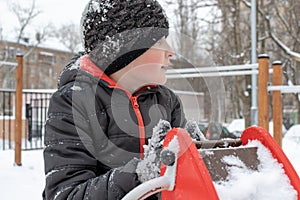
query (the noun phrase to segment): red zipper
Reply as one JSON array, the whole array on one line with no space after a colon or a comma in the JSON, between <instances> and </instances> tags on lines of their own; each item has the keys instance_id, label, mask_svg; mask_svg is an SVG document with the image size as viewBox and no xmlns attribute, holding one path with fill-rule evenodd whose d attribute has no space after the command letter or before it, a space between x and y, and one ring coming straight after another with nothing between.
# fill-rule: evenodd
<instances>
[{"instance_id":1,"label":"red zipper","mask_svg":"<svg viewBox=\"0 0 300 200\"><path fill-rule=\"evenodd\" d=\"M144 147L143 147L145 144L145 131L144 124L143 120L142 115L139 109L139 105L137 100L138 98L138 96L131 96L130 98L134 112L135 112L138 121L138 125L140 140L140 158L143 159L144 155Z\"/></svg>"},{"instance_id":2,"label":"red zipper","mask_svg":"<svg viewBox=\"0 0 300 200\"><path fill-rule=\"evenodd\" d=\"M80 68L88 72L94 76L98 78L107 82L109 88L118 88L124 91L127 95L130 100L138 121L138 127L140 139L140 158L143 158L144 154L144 147L146 138L145 137L145 131L143 119L141 113L139 109L139 105L137 100L139 96L140 95L134 96L132 96L130 92L129 92L107 76L104 72L97 67L89 58L87 55L86 55L81 58ZM152 87L154 86L149 86Z\"/></svg>"}]
</instances>

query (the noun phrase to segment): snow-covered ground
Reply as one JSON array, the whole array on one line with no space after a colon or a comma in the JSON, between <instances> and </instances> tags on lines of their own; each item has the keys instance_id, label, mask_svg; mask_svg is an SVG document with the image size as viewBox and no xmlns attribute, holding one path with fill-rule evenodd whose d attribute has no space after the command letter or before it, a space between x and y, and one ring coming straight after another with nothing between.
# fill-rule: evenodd
<instances>
[{"instance_id":1,"label":"snow-covered ground","mask_svg":"<svg viewBox=\"0 0 300 200\"><path fill-rule=\"evenodd\" d=\"M44 185L44 170L42 150L22 151L22 167L14 166L14 150L9 150L4 151L0 150L0 183L1 187L0 191L0 199L7 200L42 200L42 193Z\"/></svg>"},{"instance_id":2,"label":"snow-covered ground","mask_svg":"<svg viewBox=\"0 0 300 200\"><path fill-rule=\"evenodd\" d=\"M5 151L0 151L0 199L11 200L37 200L42 199L42 192L44 185L43 159L42 150L26 151L22 151L22 166L20 167L13 165L14 161L14 151L10 150ZM237 182L233 174L233 176L230 185L222 185L222 183L216 186L218 192L222 200L227 199L251 199L251 198L240 195L247 193L254 194L252 199L271 199L269 198L269 194L278 191L278 187L286 187L281 184L283 181L280 174L280 170L275 170L276 167L269 168L275 164L270 161L265 164L264 173L259 175L258 173L247 171L239 174L240 181L245 181L243 182ZM283 139L283 149L294 166L298 174L300 174L300 124L298 127L287 133ZM293 199L293 192L290 191L290 187L282 190L290 193L281 193L285 198L279 195L278 198L274 198L274 194L272 199ZM268 187L262 190L259 190L261 187L267 185ZM231 159L227 158L229 162L235 162ZM277 183L279 179L281 183ZM273 181L274 184L269 184Z\"/></svg>"}]
</instances>

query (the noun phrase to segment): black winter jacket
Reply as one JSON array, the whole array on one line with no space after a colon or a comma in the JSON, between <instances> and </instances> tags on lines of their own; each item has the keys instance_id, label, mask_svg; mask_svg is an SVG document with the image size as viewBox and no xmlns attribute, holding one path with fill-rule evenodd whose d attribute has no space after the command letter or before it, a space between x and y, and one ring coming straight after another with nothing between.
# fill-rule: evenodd
<instances>
[{"instance_id":1,"label":"black winter jacket","mask_svg":"<svg viewBox=\"0 0 300 200\"><path fill-rule=\"evenodd\" d=\"M118 196L111 185L110 180L113 169L122 166L134 157L142 158L143 152L143 146L151 136L153 127L162 119L169 121L173 127L183 127L186 122L179 99L171 90L163 86L149 86L141 89L132 95L108 77L91 62L87 55L72 59L71 63L65 68L60 77L58 89L51 98L46 125L44 159L45 163L46 185L43 195L45 199L113 199Z\"/></svg>"}]
</instances>

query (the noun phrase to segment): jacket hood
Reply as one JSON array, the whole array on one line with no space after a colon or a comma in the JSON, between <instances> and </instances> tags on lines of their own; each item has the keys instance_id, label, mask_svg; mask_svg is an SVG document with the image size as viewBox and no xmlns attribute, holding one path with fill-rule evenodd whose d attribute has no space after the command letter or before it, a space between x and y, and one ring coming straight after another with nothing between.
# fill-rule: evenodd
<instances>
[{"instance_id":1,"label":"jacket hood","mask_svg":"<svg viewBox=\"0 0 300 200\"><path fill-rule=\"evenodd\" d=\"M58 79L58 88L60 88L65 85L71 82L74 82L77 77L82 76L89 77L89 80L95 80L98 82L100 81L102 84L109 88L118 88L124 91L130 96L132 95L124 88L108 76L98 67L92 62L87 54L83 52L80 52L74 56L66 66L61 73ZM159 85L149 85L142 87L133 94L137 94L146 90L149 92L152 91L153 93L158 86ZM83 81L83 79L80 80Z\"/></svg>"},{"instance_id":2,"label":"jacket hood","mask_svg":"<svg viewBox=\"0 0 300 200\"><path fill-rule=\"evenodd\" d=\"M76 77L77 76L80 69L80 58L85 55L85 52L80 52L76 54L64 68L60 74L59 78L58 79L58 83L57 87L60 88L70 82L74 81Z\"/></svg>"},{"instance_id":3,"label":"jacket hood","mask_svg":"<svg viewBox=\"0 0 300 200\"><path fill-rule=\"evenodd\" d=\"M80 53L76 54L64 68L61 73L58 79L58 88L60 88L67 84L71 82L73 82L81 76L88 77L88 79L80 79L80 81L89 80L89 81L93 80L98 82L99 81L101 82L108 87L115 87L116 83L111 79L98 67L92 62L87 54L83 52L78 52Z\"/></svg>"},{"instance_id":4,"label":"jacket hood","mask_svg":"<svg viewBox=\"0 0 300 200\"><path fill-rule=\"evenodd\" d=\"M58 88L60 88L65 85L71 82L74 82L76 78L80 77L81 76L89 77L89 80L93 79L101 82L106 86L110 88L115 88L117 87L123 89L120 85L119 85L102 71L101 69L92 62L87 54L83 52L79 52L81 53L76 54L65 67L61 73L58 79ZM83 79L80 80L83 81Z\"/></svg>"}]
</instances>

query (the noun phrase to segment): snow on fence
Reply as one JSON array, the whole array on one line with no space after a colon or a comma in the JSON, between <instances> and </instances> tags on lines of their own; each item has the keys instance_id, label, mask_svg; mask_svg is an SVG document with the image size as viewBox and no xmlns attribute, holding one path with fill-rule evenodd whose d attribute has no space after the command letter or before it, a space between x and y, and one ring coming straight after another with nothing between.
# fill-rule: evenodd
<instances>
[{"instance_id":1,"label":"snow on fence","mask_svg":"<svg viewBox=\"0 0 300 200\"><path fill-rule=\"evenodd\" d=\"M15 62L14 62L0 61L0 66L8 66L15 67L19 64Z\"/></svg>"}]
</instances>

